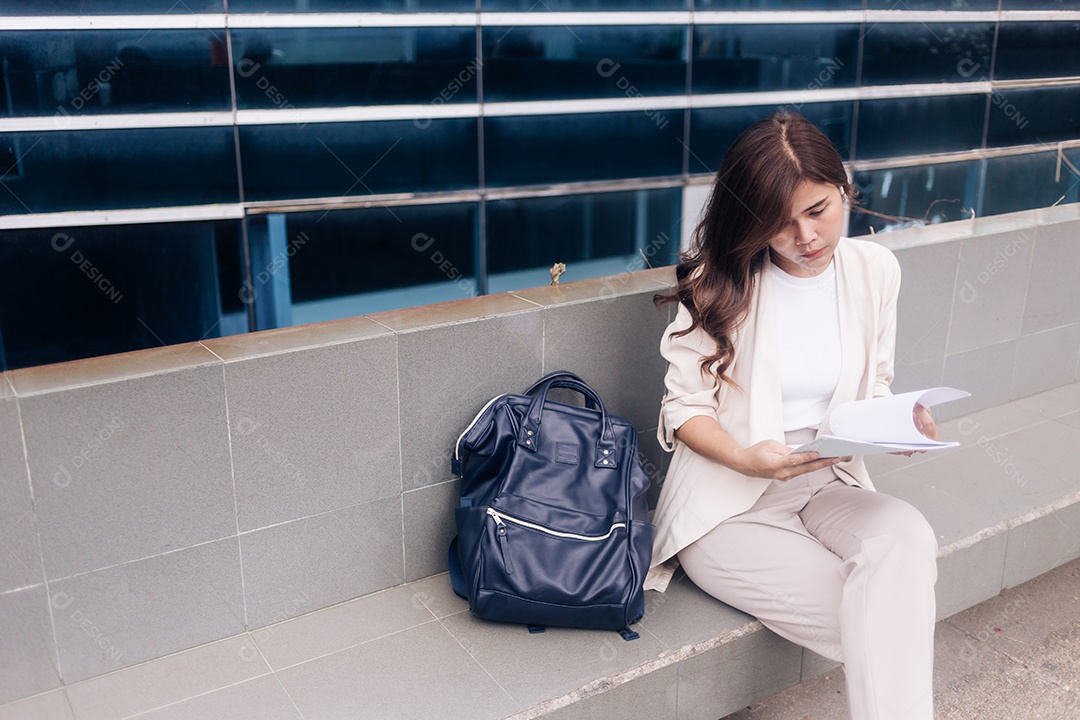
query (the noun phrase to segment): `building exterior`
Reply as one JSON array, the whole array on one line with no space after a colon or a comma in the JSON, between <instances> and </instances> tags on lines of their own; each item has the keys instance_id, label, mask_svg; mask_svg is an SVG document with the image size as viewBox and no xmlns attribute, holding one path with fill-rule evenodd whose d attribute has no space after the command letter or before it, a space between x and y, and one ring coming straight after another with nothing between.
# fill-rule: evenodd
<instances>
[{"instance_id":1,"label":"building exterior","mask_svg":"<svg viewBox=\"0 0 1080 720\"><path fill-rule=\"evenodd\" d=\"M723 151L746 125L783 107L799 111L819 125L839 148L865 200L849 220L849 235L1080 201L1080 0L218 0L6 0L0 7L0 370L296 324L545 284L552 263L566 262L568 281L672 263L689 234Z\"/></svg>"}]
</instances>

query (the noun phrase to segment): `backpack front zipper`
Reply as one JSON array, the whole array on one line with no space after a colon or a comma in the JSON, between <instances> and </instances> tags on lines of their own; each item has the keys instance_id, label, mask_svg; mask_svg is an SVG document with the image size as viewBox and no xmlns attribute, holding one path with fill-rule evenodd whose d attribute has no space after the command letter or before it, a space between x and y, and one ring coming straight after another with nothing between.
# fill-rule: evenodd
<instances>
[{"instance_id":1,"label":"backpack front zipper","mask_svg":"<svg viewBox=\"0 0 1080 720\"><path fill-rule=\"evenodd\" d=\"M486 512L496 522L496 535L502 557L505 570L508 575L513 574L514 570L506 527L507 522L537 531L555 537L593 542L603 541L609 538L616 530L627 527L625 522L615 522L604 535L584 535L559 531L505 514L492 507L488 507Z\"/></svg>"},{"instance_id":2,"label":"backpack front zipper","mask_svg":"<svg viewBox=\"0 0 1080 720\"><path fill-rule=\"evenodd\" d=\"M504 521L508 521L514 524L557 537L585 541L602 541L608 539L616 530L626 527L626 523L622 522L613 523L609 530L604 535L584 535L559 531L505 514L489 506L486 513L495 520L497 527L502 529L505 534L505 526Z\"/></svg>"}]
</instances>

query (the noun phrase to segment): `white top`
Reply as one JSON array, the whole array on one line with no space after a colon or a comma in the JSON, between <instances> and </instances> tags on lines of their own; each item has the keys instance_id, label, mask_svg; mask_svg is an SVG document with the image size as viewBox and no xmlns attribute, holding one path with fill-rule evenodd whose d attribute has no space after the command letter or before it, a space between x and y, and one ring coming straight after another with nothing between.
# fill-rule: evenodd
<instances>
[{"instance_id":1,"label":"white top","mask_svg":"<svg viewBox=\"0 0 1080 720\"><path fill-rule=\"evenodd\" d=\"M833 260L821 274L809 278L790 276L773 263L772 270L774 308L780 371L783 426L785 432L808 428L817 429L823 420L840 378L842 361L839 312L835 264Z\"/></svg>"}]
</instances>

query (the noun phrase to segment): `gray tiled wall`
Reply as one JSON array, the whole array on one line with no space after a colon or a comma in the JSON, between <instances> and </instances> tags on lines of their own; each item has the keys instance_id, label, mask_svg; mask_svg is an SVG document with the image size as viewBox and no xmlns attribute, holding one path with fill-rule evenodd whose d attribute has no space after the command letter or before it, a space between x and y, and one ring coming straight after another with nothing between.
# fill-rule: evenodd
<instances>
[{"instance_id":1,"label":"gray tiled wall","mask_svg":"<svg viewBox=\"0 0 1080 720\"><path fill-rule=\"evenodd\" d=\"M629 418L640 430L642 451L658 481L667 462L654 439L664 365L655 348L673 309L651 301L673 281L669 268L576 283L0 374L0 638L0 703L8 701L443 571L458 485L447 469L450 446L486 399L505 391L519 391L546 371L571 368L595 386L611 412ZM1060 210L950 226L947 236L932 228L890 234L876 240L893 247L903 268L895 386L900 390L946 383L969 389L974 397L949 409L953 416L1075 381L1080 357L1079 219Z\"/></svg>"},{"instance_id":2,"label":"gray tiled wall","mask_svg":"<svg viewBox=\"0 0 1080 720\"><path fill-rule=\"evenodd\" d=\"M941 407L940 418L953 418L1080 379L1080 286L1075 269L1080 266L1080 224L1074 206L951 224L954 237L966 225L969 233L931 244L905 248L905 232L890 234L879 239L894 247L903 271L898 317L895 390L902 391L944 384L968 390L972 397Z\"/></svg>"}]
</instances>

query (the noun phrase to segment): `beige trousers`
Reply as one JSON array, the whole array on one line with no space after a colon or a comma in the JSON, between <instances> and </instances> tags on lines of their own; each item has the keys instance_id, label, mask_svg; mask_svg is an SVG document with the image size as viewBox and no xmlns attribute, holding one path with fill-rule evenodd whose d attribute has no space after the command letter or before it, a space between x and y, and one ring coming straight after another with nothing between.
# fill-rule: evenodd
<instances>
[{"instance_id":1,"label":"beige trousers","mask_svg":"<svg viewBox=\"0 0 1080 720\"><path fill-rule=\"evenodd\" d=\"M707 593L755 617L777 634L827 657L844 663L851 720L933 720L932 671L937 543L933 531L917 509L897 498L845 484L828 468L784 482L775 481L751 509L725 521L679 553L679 561L692 581Z\"/></svg>"}]
</instances>

